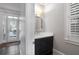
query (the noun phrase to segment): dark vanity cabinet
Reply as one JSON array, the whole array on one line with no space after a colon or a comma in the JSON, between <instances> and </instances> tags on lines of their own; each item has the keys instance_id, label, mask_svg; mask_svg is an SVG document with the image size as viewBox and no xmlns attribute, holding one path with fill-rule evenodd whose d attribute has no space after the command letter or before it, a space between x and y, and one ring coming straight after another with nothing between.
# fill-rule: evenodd
<instances>
[{"instance_id":1,"label":"dark vanity cabinet","mask_svg":"<svg viewBox=\"0 0 79 59\"><path fill-rule=\"evenodd\" d=\"M35 41L35 55L52 55L53 53L53 36L47 36L49 37L36 38Z\"/></svg>"}]
</instances>

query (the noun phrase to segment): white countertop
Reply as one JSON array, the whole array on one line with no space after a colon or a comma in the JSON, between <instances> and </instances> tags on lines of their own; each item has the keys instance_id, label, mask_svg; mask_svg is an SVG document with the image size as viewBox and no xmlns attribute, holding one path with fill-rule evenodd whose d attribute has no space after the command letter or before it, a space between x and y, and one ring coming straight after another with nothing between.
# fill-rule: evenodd
<instances>
[{"instance_id":1,"label":"white countertop","mask_svg":"<svg viewBox=\"0 0 79 59\"><path fill-rule=\"evenodd\" d=\"M53 33L51 32L39 32L41 33L36 33L34 38L36 39L37 38L41 38L46 37L53 36Z\"/></svg>"}]
</instances>

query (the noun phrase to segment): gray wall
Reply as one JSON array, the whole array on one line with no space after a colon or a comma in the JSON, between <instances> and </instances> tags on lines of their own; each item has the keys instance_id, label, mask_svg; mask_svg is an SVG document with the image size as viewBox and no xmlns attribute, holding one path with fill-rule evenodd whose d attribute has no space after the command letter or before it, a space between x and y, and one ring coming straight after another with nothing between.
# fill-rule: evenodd
<instances>
[{"instance_id":1,"label":"gray wall","mask_svg":"<svg viewBox=\"0 0 79 59\"><path fill-rule=\"evenodd\" d=\"M54 4L48 4L52 7L51 10L46 13L45 14L45 31L48 32L53 32L54 34L54 48L60 51L65 54L70 55L72 55L79 54L79 46L75 45L73 45L70 43L66 43L64 37L64 6L65 4L60 3L56 4L58 3Z\"/></svg>"}]
</instances>

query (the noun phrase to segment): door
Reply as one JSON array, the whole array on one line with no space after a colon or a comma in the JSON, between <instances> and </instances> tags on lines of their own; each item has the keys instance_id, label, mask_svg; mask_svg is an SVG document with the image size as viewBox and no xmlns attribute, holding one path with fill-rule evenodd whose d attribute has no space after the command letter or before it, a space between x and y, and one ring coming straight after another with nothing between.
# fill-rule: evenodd
<instances>
[{"instance_id":1,"label":"door","mask_svg":"<svg viewBox=\"0 0 79 59\"><path fill-rule=\"evenodd\" d=\"M0 14L0 55L15 55L15 54L19 55L20 54L20 50L19 45L20 45L19 36L19 17L14 15L12 16L13 15Z\"/></svg>"},{"instance_id":2,"label":"door","mask_svg":"<svg viewBox=\"0 0 79 59\"><path fill-rule=\"evenodd\" d=\"M2 14L0 14L0 43L9 42L14 41L18 41L19 39L19 17L17 16L10 16Z\"/></svg>"}]
</instances>

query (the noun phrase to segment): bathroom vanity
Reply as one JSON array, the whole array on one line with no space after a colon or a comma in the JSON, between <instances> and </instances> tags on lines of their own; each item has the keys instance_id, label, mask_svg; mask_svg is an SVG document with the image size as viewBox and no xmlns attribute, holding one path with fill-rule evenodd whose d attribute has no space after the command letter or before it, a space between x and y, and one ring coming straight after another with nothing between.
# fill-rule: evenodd
<instances>
[{"instance_id":1,"label":"bathroom vanity","mask_svg":"<svg viewBox=\"0 0 79 59\"><path fill-rule=\"evenodd\" d=\"M49 55L53 54L53 33L43 32L39 33L38 32L35 36L35 55Z\"/></svg>"}]
</instances>

